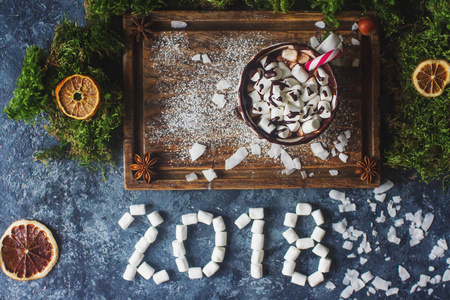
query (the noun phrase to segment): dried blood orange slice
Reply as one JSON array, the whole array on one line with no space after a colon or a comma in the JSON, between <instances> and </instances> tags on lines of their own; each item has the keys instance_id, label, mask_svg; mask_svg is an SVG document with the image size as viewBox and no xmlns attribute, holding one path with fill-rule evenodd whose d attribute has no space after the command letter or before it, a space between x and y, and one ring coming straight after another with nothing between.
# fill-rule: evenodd
<instances>
[{"instance_id":1,"label":"dried blood orange slice","mask_svg":"<svg viewBox=\"0 0 450 300\"><path fill-rule=\"evenodd\" d=\"M39 222L30 220L21 220L13 223L6 231L0 241L0 265L4 273L13 279L21 281L35 280L46 276L57 262L59 254L57 243L49 229Z\"/></svg>"},{"instance_id":2,"label":"dried blood orange slice","mask_svg":"<svg viewBox=\"0 0 450 300\"><path fill-rule=\"evenodd\" d=\"M92 118L91 117L95 114L99 107L100 103L100 90L98 85L90 76L76 74L66 78L59 83L55 91L57 102L64 114L72 118L80 120Z\"/></svg>"},{"instance_id":3,"label":"dried blood orange slice","mask_svg":"<svg viewBox=\"0 0 450 300\"><path fill-rule=\"evenodd\" d=\"M422 62L417 66L412 75L413 84L419 93L425 97L434 97L438 96L442 94L444 90L446 85L450 82L450 65L447 61L443 60L435 60L429 59Z\"/></svg>"}]
</instances>

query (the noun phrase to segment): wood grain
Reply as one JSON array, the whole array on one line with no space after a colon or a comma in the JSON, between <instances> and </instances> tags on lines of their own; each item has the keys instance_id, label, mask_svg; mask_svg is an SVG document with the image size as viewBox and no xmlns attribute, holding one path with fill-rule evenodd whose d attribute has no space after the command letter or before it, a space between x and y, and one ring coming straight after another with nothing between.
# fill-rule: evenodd
<instances>
[{"instance_id":1,"label":"wood grain","mask_svg":"<svg viewBox=\"0 0 450 300\"><path fill-rule=\"evenodd\" d=\"M257 35L263 42L259 45L260 49L279 42L295 42L308 44L311 36L324 34L313 24L324 17L319 13L301 12L283 14L268 12L223 12L164 11L152 13L148 18L153 20L151 40L138 43L129 37L133 15L125 14L123 20L126 48L123 61L124 71L124 81L127 98L127 105L124 126L124 176L125 188L131 190L158 190L291 188L356 187L372 188L381 184L379 175L370 185L361 181L355 173L356 163L366 155L379 160L379 36L361 37L351 30L352 24L359 19L360 12L345 12L338 15L340 26L335 33L343 35L346 45L341 66L333 66L339 88L340 107L336 118L320 139L330 146L341 132L348 129L352 130L352 137L345 152L350 158L345 164L336 157L330 158L326 161L313 157L308 144L288 147L288 153L293 157L300 157L305 171L315 176L303 179L299 171L287 176L282 174L283 164L267 157L248 156L245 161L232 170L224 171L224 161L237 150L240 138L227 131L212 130L203 137L211 147L197 161L192 162L181 155L187 151L187 144L193 144L175 135L166 135L161 139L158 134L167 131L170 124L163 122L164 116L176 114L176 107L170 104L176 94L175 85L192 80L193 75L199 80L207 80L210 74L197 74L190 63L180 63L175 67L155 66L156 58L163 49L154 49L155 42L164 35L169 35L181 32L190 45L181 49L187 58L199 53L211 53L220 54L227 50L217 41L250 33ZM129 167L135 153L142 155L149 150L160 157L157 167L158 173L149 185L141 180L134 180ZM208 183L200 171L213 167L219 177ZM184 21L189 25L184 29L171 29L170 24L171 20ZM218 127L238 122L231 112L228 119L222 120ZM194 171L200 179L187 183L185 175ZM361 40L360 46L351 46L351 37ZM339 176L330 176L329 169L339 170ZM358 67L353 67L352 62L357 57L361 62ZM373 13L369 13L370 17L377 18ZM215 118L214 114L204 117ZM215 91L206 91L212 95ZM201 120L197 126L202 126ZM248 134L254 134L248 129Z\"/></svg>"}]
</instances>

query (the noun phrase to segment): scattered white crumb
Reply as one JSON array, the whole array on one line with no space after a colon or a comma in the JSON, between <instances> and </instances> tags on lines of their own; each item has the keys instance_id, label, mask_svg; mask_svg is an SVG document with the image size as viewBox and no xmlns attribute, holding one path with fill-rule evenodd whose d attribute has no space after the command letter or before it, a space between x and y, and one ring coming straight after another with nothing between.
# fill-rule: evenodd
<instances>
[{"instance_id":1,"label":"scattered white crumb","mask_svg":"<svg viewBox=\"0 0 450 300\"><path fill-rule=\"evenodd\" d=\"M409 279L410 278L410 274L409 273L403 266L399 265L398 267L398 271L400 279L403 281L405 281Z\"/></svg>"}]
</instances>

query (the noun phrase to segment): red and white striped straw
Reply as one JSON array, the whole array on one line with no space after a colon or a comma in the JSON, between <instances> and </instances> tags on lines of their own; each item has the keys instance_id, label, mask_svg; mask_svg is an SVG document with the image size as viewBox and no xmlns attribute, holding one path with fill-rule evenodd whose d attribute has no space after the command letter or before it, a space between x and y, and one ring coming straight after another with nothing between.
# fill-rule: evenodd
<instances>
[{"instance_id":1,"label":"red and white striped straw","mask_svg":"<svg viewBox=\"0 0 450 300\"><path fill-rule=\"evenodd\" d=\"M308 71L312 70L318 67L335 59L341 56L342 52L339 48L330 51L310 61L305 64L305 69Z\"/></svg>"}]
</instances>

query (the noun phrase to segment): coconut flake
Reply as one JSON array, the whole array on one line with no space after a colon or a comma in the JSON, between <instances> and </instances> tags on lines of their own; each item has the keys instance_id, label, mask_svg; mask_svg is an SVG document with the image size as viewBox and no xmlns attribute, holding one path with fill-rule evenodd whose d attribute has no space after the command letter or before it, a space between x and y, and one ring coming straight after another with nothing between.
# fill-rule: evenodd
<instances>
[{"instance_id":1,"label":"coconut flake","mask_svg":"<svg viewBox=\"0 0 450 300\"><path fill-rule=\"evenodd\" d=\"M344 154L345 153L340 153L339 156L340 160L345 163L346 163L348 159L348 155Z\"/></svg>"},{"instance_id":2,"label":"coconut flake","mask_svg":"<svg viewBox=\"0 0 450 300\"><path fill-rule=\"evenodd\" d=\"M325 286L326 289L330 290L334 290L336 288L335 284L331 283L333 282L328 281Z\"/></svg>"},{"instance_id":3,"label":"coconut flake","mask_svg":"<svg viewBox=\"0 0 450 300\"><path fill-rule=\"evenodd\" d=\"M374 189L374 193L377 194L381 194L386 192L391 189L394 185L392 181L388 180L388 181L378 187Z\"/></svg>"},{"instance_id":4,"label":"coconut flake","mask_svg":"<svg viewBox=\"0 0 450 300\"><path fill-rule=\"evenodd\" d=\"M204 64L211 63L211 61L208 55L206 54L202 54L201 57L202 55L202 60Z\"/></svg>"},{"instance_id":5,"label":"coconut flake","mask_svg":"<svg viewBox=\"0 0 450 300\"><path fill-rule=\"evenodd\" d=\"M293 162L294 162L295 169L300 170L302 166L301 167L301 162L299 158L294 158Z\"/></svg>"},{"instance_id":6,"label":"coconut flake","mask_svg":"<svg viewBox=\"0 0 450 300\"><path fill-rule=\"evenodd\" d=\"M201 54L197 54L193 56L192 59L194 61L201 61Z\"/></svg>"},{"instance_id":7,"label":"coconut flake","mask_svg":"<svg viewBox=\"0 0 450 300\"><path fill-rule=\"evenodd\" d=\"M387 291L392 283L393 282L387 281L383 279L378 276L376 276L372 283L374 287L378 290L380 290Z\"/></svg>"},{"instance_id":8,"label":"coconut flake","mask_svg":"<svg viewBox=\"0 0 450 300\"><path fill-rule=\"evenodd\" d=\"M450 269L448 269L443 273L442 277L442 281L445 282L450 281Z\"/></svg>"},{"instance_id":9,"label":"coconut flake","mask_svg":"<svg viewBox=\"0 0 450 300\"><path fill-rule=\"evenodd\" d=\"M281 152L282 149L280 145L276 144L271 144L271 147L268 153L269 157L274 158L278 158L280 156Z\"/></svg>"},{"instance_id":10,"label":"coconut flake","mask_svg":"<svg viewBox=\"0 0 450 300\"><path fill-rule=\"evenodd\" d=\"M439 241L438 239L437 245L444 250L448 250L448 245L445 239L440 239Z\"/></svg>"},{"instance_id":11,"label":"coconut flake","mask_svg":"<svg viewBox=\"0 0 450 300\"><path fill-rule=\"evenodd\" d=\"M403 217L402 219L398 219L394 221L394 225L395 227L399 227L403 225L404 223Z\"/></svg>"},{"instance_id":12,"label":"coconut flake","mask_svg":"<svg viewBox=\"0 0 450 300\"><path fill-rule=\"evenodd\" d=\"M225 95L215 93L217 94L214 94L211 100L214 104L215 103L218 108L223 108L225 105L227 101L225 99Z\"/></svg>"},{"instance_id":13,"label":"coconut flake","mask_svg":"<svg viewBox=\"0 0 450 300\"><path fill-rule=\"evenodd\" d=\"M171 21L171 27L175 29L179 29L188 27L187 26L187 23L182 21Z\"/></svg>"},{"instance_id":14,"label":"coconut flake","mask_svg":"<svg viewBox=\"0 0 450 300\"><path fill-rule=\"evenodd\" d=\"M351 41L352 45L355 45L356 46L360 45L360 41L354 38L352 38Z\"/></svg>"},{"instance_id":15,"label":"coconut flake","mask_svg":"<svg viewBox=\"0 0 450 300\"><path fill-rule=\"evenodd\" d=\"M248 152L245 147L241 147L230 157L225 161L225 170L230 170L237 166L238 165L248 156Z\"/></svg>"},{"instance_id":16,"label":"coconut flake","mask_svg":"<svg viewBox=\"0 0 450 300\"><path fill-rule=\"evenodd\" d=\"M420 274L418 285L421 287L426 287L431 278L431 277L425 274Z\"/></svg>"},{"instance_id":17,"label":"coconut flake","mask_svg":"<svg viewBox=\"0 0 450 300\"><path fill-rule=\"evenodd\" d=\"M301 171L301 173L300 173L303 179L306 179L307 177L307 173L305 171Z\"/></svg>"},{"instance_id":18,"label":"coconut flake","mask_svg":"<svg viewBox=\"0 0 450 300\"><path fill-rule=\"evenodd\" d=\"M283 149L281 151L281 160L284 165L286 168L287 169L293 169L295 172L295 164L293 160L289 154Z\"/></svg>"},{"instance_id":19,"label":"coconut flake","mask_svg":"<svg viewBox=\"0 0 450 300\"><path fill-rule=\"evenodd\" d=\"M399 204L402 200L403 199L399 196L394 196L393 198L392 196L392 201L393 199L394 203Z\"/></svg>"},{"instance_id":20,"label":"coconut flake","mask_svg":"<svg viewBox=\"0 0 450 300\"><path fill-rule=\"evenodd\" d=\"M358 30L358 24L355 22L352 26L351 30L353 31Z\"/></svg>"},{"instance_id":21,"label":"coconut flake","mask_svg":"<svg viewBox=\"0 0 450 300\"><path fill-rule=\"evenodd\" d=\"M360 264L363 265L368 261L368 259L363 257L360 257Z\"/></svg>"},{"instance_id":22,"label":"coconut flake","mask_svg":"<svg viewBox=\"0 0 450 300\"><path fill-rule=\"evenodd\" d=\"M252 155L261 155L261 149L260 145L256 144L252 144L250 147L251 149Z\"/></svg>"},{"instance_id":23,"label":"coconut flake","mask_svg":"<svg viewBox=\"0 0 450 300\"><path fill-rule=\"evenodd\" d=\"M400 279L403 281L405 281L409 279L410 278L410 274L409 273L403 266L399 265L398 267L398 271Z\"/></svg>"},{"instance_id":24,"label":"coconut flake","mask_svg":"<svg viewBox=\"0 0 450 300\"><path fill-rule=\"evenodd\" d=\"M329 193L329 197L332 199L340 201L345 201L346 197L344 192L341 192L337 190L332 189Z\"/></svg>"},{"instance_id":25,"label":"coconut flake","mask_svg":"<svg viewBox=\"0 0 450 300\"><path fill-rule=\"evenodd\" d=\"M315 23L315 26L322 29L326 27L326 26L325 22L321 21L319 21Z\"/></svg>"},{"instance_id":26,"label":"coconut flake","mask_svg":"<svg viewBox=\"0 0 450 300\"><path fill-rule=\"evenodd\" d=\"M375 196L375 200L379 201L380 202L384 202L385 198L386 198L386 194L382 193L384 194L376 194Z\"/></svg>"},{"instance_id":27,"label":"coconut flake","mask_svg":"<svg viewBox=\"0 0 450 300\"><path fill-rule=\"evenodd\" d=\"M222 80L217 83L216 88L218 90L226 90L232 87L232 82L231 84L230 80Z\"/></svg>"},{"instance_id":28,"label":"coconut flake","mask_svg":"<svg viewBox=\"0 0 450 300\"><path fill-rule=\"evenodd\" d=\"M352 63L352 67L359 67L360 61L358 58L355 58Z\"/></svg>"},{"instance_id":29,"label":"coconut flake","mask_svg":"<svg viewBox=\"0 0 450 300\"><path fill-rule=\"evenodd\" d=\"M386 296L389 297L389 296L398 294L399 290L399 288L391 288L387 291L386 292Z\"/></svg>"},{"instance_id":30,"label":"coconut flake","mask_svg":"<svg viewBox=\"0 0 450 300\"><path fill-rule=\"evenodd\" d=\"M376 218L376 222L379 223L384 223L386 220L386 216L385 218L384 213L385 212L381 211L380 216Z\"/></svg>"},{"instance_id":31,"label":"coconut flake","mask_svg":"<svg viewBox=\"0 0 450 300\"><path fill-rule=\"evenodd\" d=\"M216 178L217 178L217 174L213 171L215 170L211 168L212 169L203 170L202 172L206 179L210 182Z\"/></svg>"},{"instance_id":32,"label":"coconut flake","mask_svg":"<svg viewBox=\"0 0 450 300\"><path fill-rule=\"evenodd\" d=\"M194 143L194 144L189 150L189 152L191 156L191 160L194 161L198 159L205 151L206 150L206 146L202 145L198 143Z\"/></svg>"},{"instance_id":33,"label":"coconut flake","mask_svg":"<svg viewBox=\"0 0 450 300\"><path fill-rule=\"evenodd\" d=\"M193 171L192 173L185 175L187 181L190 182L198 179L198 177Z\"/></svg>"},{"instance_id":34,"label":"coconut flake","mask_svg":"<svg viewBox=\"0 0 450 300\"><path fill-rule=\"evenodd\" d=\"M330 175L332 176L336 176L340 173L336 170L329 170Z\"/></svg>"},{"instance_id":35,"label":"coconut flake","mask_svg":"<svg viewBox=\"0 0 450 300\"><path fill-rule=\"evenodd\" d=\"M315 36L312 36L310 39L310 44L311 48L315 48L314 49L318 47L320 44L318 40Z\"/></svg>"},{"instance_id":36,"label":"coconut flake","mask_svg":"<svg viewBox=\"0 0 450 300\"><path fill-rule=\"evenodd\" d=\"M431 226L434 219L434 215L431 213L427 213L425 216L421 225L422 229L426 232L430 227Z\"/></svg>"},{"instance_id":37,"label":"coconut flake","mask_svg":"<svg viewBox=\"0 0 450 300\"><path fill-rule=\"evenodd\" d=\"M348 286L341 292L340 297L344 299L348 299L353 293L354 291L352 287L352 286L348 285L350 286Z\"/></svg>"},{"instance_id":38,"label":"coconut flake","mask_svg":"<svg viewBox=\"0 0 450 300\"><path fill-rule=\"evenodd\" d=\"M395 227L391 226L387 235L388 239L389 242L394 243L398 245L401 241L401 239L396 236L396 231Z\"/></svg>"},{"instance_id":39,"label":"coconut flake","mask_svg":"<svg viewBox=\"0 0 450 300\"><path fill-rule=\"evenodd\" d=\"M290 175L296 171L296 169L287 169L287 168L281 171L281 173L285 175Z\"/></svg>"}]
</instances>

